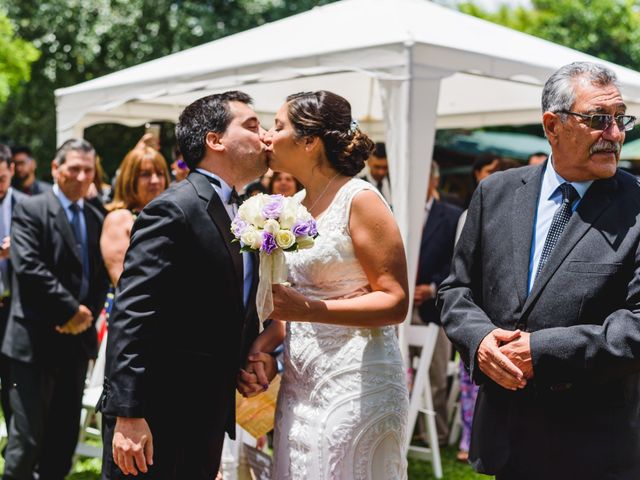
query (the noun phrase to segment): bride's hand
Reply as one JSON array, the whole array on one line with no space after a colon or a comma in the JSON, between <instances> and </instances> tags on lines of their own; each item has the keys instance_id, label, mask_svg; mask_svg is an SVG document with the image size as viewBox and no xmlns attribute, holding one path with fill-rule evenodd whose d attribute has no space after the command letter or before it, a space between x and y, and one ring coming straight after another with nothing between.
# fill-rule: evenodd
<instances>
[{"instance_id":1,"label":"bride's hand","mask_svg":"<svg viewBox=\"0 0 640 480\"><path fill-rule=\"evenodd\" d=\"M277 365L275 359L269 354L261 352L256 352L249 355L247 364L245 369L241 369L238 378L238 389L241 394L247 398L252 397L267 390L270 382L275 376L277 372Z\"/></svg>"},{"instance_id":2,"label":"bride's hand","mask_svg":"<svg viewBox=\"0 0 640 480\"><path fill-rule=\"evenodd\" d=\"M313 317L314 308L318 308L318 303L309 299L292 288L278 284L272 285L274 309L270 317L284 321L310 321Z\"/></svg>"}]
</instances>

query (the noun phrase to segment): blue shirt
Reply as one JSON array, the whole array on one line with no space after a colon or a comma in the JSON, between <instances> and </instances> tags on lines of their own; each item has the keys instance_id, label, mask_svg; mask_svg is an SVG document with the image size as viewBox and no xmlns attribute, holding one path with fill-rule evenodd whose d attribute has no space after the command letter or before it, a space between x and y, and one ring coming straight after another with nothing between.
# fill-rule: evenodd
<instances>
[{"instance_id":1,"label":"blue shirt","mask_svg":"<svg viewBox=\"0 0 640 480\"><path fill-rule=\"evenodd\" d=\"M552 158L550 155L542 180L540 195L539 195L532 239L529 267L528 284L528 292L531 292L535 279L535 272L537 271L546 238L548 233L555 213L562 201L562 194L558 187L562 184L566 182L555 170L553 166ZM578 200L573 204L573 212L575 210L591 185L594 181L586 181L582 182L569 182L576 190L579 196Z\"/></svg>"},{"instance_id":2,"label":"blue shirt","mask_svg":"<svg viewBox=\"0 0 640 480\"><path fill-rule=\"evenodd\" d=\"M222 201L225 208L231 220L233 220L237 211L237 206L228 203L232 192L232 187L227 184L224 180L212 172L197 167L196 171L208 177L214 178L220 182L220 186L210 183ZM242 254L243 258L243 271L244 275L243 280L243 301L245 306L247 305L251 289L253 273L253 264L251 254L246 252Z\"/></svg>"}]
</instances>

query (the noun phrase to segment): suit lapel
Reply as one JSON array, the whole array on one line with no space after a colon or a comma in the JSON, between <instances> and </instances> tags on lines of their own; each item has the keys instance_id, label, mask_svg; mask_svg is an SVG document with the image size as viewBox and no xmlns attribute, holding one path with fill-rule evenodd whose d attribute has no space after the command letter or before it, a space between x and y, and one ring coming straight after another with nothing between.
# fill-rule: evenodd
<instances>
[{"instance_id":1,"label":"suit lapel","mask_svg":"<svg viewBox=\"0 0 640 480\"><path fill-rule=\"evenodd\" d=\"M612 178L594 182L587 192L574 213L550 255L538 278L534 282L532 289L523 309L526 312L541 293L546 285L565 259L607 208L613 199L611 192L617 188L617 180Z\"/></svg>"},{"instance_id":2,"label":"suit lapel","mask_svg":"<svg viewBox=\"0 0 640 480\"><path fill-rule=\"evenodd\" d=\"M221 200L204 175L194 172L189 175L188 179L194 186L199 196L207 202L206 209L222 236L224 245L232 261L234 268L235 282L238 287L238 292L242 305L243 279L243 259L240 253L240 246L239 242L232 242L235 238L231 232L231 221L227 212Z\"/></svg>"},{"instance_id":3,"label":"suit lapel","mask_svg":"<svg viewBox=\"0 0 640 480\"><path fill-rule=\"evenodd\" d=\"M522 178L523 185L516 190L513 201L512 218L512 248L514 260L514 268L516 280L516 289L521 307L527 299L529 272L529 268L532 238L542 177L544 171L544 167L538 167Z\"/></svg>"},{"instance_id":4,"label":"suit lapel","mask_svg":"<svg viewBox=\"0 0 640 480\"><path fill-rule=\"evenodd\" d=\"M75 237L65 211L62 207L60 202L55 193L51 192L44 193L50 196L49 207L50 212L54 218L54 223L56 228L67 245L68 249L72 252L77 261L82 265L81 254L77 247Z\"/></svg>"}]
</instances>

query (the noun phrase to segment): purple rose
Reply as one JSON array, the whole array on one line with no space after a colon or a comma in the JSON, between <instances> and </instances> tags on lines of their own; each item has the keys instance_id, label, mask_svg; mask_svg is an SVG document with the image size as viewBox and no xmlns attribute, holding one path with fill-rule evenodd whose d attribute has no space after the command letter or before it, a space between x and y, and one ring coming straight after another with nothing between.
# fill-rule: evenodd
<instances>
[{"instance_id":1,"label":"purple rose","mask_svg":"<svg viewBox=\"0 0 640 480\"><path fill-rule=\"evenodd\" d=\"M282 212L284 206L283 199L284 199L283 195L271 195L270 198L271 201L264 206L261 215L266 219L277 219Z\"/></svg>"},{"instance_id":2,"label":"purple rose","mask_svg":"<svg viewBox=\"0 0 640 480\"><path fill-rule=\"evenodd\" d=\"M318 234L317 225L315 220L311 219L308 223L309 227L309 231L308 235L313 238L315 238Z\"/></svg>"},{"instance_id":3,"label":"purple rose","mask_svg":"<svg viewBox=\"0 0 640 480\"><path fill-rule=\"evenodd\" d=\"M233 220L233 221L231 225L231 230L235 237L239 238L244 230L248 225L248 224L241 219L237 217Z\"/></svg>"},{"instance_id":4,"label":"purple rose","mask_svg":"<svg viewBox=\"0 0 640 480\"><path fill-rule=\"evenodd\" d=\"M309 236L309 231L310 229L309 222L304 222L300 223L296 223L293 228L292 231L296 237L307 236Z\"/></svg>"},{"instance_id":5,"label":"purple rose","mask_svg":"<svg viewBox=\"0 0 640 480\"><path fill-rule=\"evenodd\" d=\"M264 231L262 235L263 235L263 240L262 244L260 248L261 251L267 254L271 254L277 247L274 235L268 232Z\"/></svg>"}]
</instances>

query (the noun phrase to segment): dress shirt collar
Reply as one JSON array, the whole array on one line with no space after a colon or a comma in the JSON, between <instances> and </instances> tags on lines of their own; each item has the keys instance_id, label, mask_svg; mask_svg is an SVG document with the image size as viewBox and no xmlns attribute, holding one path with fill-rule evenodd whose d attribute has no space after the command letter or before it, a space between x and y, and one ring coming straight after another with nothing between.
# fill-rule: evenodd
<instances>
[{"instance_id":1,"label":"dress shirt collar","mask_svg":"<svg viewBox=\"0 0 640 480\"><path fill-rule=\"evenodd\" d=\"M196 171L208 177L216 179L220 182L220 187L212 183L211 184L225 204L228 204L232 191L232 187L227 184L222 178L215 174L211 172L201 168L196 168Z\"/></svg>"},{"instance_id":2,"label":"dress shirt collar","mask_svg":"<svg viewBox=\"0 0 640 480\"><path fill-rule=\"evenodd\" d=\"M577 191L581 200L593 182L594 181L572 182L568 182L559 175L555 170L553 166L552 156L550 155L546 168L542 182L541 197L545 200L551 200L556 195L560 194L558 188L561 184L566 182L571 184Z\"/></svg>"},{"instance_id":3,"label":"dress shirt collar","mask_svg":"<svg viewBox=\"0 0 640 480\"><path fill-rule=\"evenodd\" d=\"M69 209L69 208L73 202L67 198L65 194L62 192L57 183L53 185L53 191L60 201L62 206L65 210ZM84 199L80 198L76 203L79 207L82 211L84 207Z\"/></svg>"}]
</instances>

